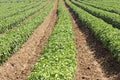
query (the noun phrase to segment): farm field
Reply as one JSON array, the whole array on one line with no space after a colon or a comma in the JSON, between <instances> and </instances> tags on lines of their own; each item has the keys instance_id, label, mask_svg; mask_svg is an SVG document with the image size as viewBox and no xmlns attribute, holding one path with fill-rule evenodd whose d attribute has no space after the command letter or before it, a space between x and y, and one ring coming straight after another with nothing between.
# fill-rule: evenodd
<instances>
[{"instance_id":1,"label":"farm field","mask_svg":"<svg viewBox=\"0 0 120 80\"><path fill-rule=\"evenodd\" d=\"M120 23L120 11L119 0L0 0L0 80L120 80Z\"/></svg>"}]
</instances>

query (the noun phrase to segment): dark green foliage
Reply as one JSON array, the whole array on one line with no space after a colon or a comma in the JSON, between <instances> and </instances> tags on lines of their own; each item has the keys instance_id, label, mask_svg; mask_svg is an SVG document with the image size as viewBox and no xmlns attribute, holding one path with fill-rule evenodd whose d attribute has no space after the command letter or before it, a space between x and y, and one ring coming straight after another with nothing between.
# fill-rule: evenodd
<instances>
[{"instance_id":1,"label":"dark green foliage","mask_svg":"<svg viewBox=\"0 0 120 80\"><path fill-rule=\"evenodd\" d=\"M99 18L101 18L108 23L114 25L112 26L116 27L120 29L120 15L118 14L113 13L102 10L89 6L82 3L77 2L73 0L72 1L73 3L78 6L90 13L95 16Z\"/></svg>"},{"instance_id":2,"label":"dark green foliage","mask_svg":"<svg viewBox=\"0 0 120 80\"><path fill-rule=\"evenodd\" d=\"M109 24L108 24L102 20L98 18L97 18L94 16L85 11L78 7L73 4L67 0L66 1L67 5L72 9L74 13L78 14L78 17L82 22L84 24L88 27L98 40L102 42L105 48L107 48L110 52L111 50L111 52L115 58L119 61L120 61L120 30L116 28L113 28L113 26Z\"/></svg>"},{"instance_id":3,"label":"dark green foliage","mask_svg":"<svg viewBox=\"0 0 120 80\"><path fill-rule=\"evenodd\" d=\"M120 0L116 1L118 0L110 0L112 1L108 0L104 0L100 1L101 0L95 1L83 1L77 0L83 3L94 7L100 9L111 12L111 13L115 13L120 15L120 8L119 3L120 5Z\"/></svg>"}]
</instances>

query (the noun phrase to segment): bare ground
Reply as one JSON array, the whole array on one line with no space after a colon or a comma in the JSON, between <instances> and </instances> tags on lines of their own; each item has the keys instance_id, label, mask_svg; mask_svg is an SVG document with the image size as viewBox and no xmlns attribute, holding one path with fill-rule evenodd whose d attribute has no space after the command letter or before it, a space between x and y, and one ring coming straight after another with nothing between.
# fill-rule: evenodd
<instances>
[{"instance_id":1,"label":"bare ground","mask_svg":"<svg viewBox=\"0 0 120 80\"><path fill-rule=\"evenodd\" d=\"M120 80L120 64L113 58L111 54L107 49L103 48L102 43L96 39L89 29L87 29L87 27L81 23L81 22L78 18L76 14L75 16L69 8L67 9L70 11L70 15L73 25L74 32L75 38L75 42L77 50L77 56L76 54L77 62L77 67L75 77L76 80Z\"/></svg>"},{"instance_id":2,"label":"bare ground","mask_svg":"<svg viewBox=\"0 0 120 80\"><path fill-rule=\"evenodd\" d=\"M97 62L95 57L94 56L95 51L90 49L90 48L87 42L87 38L88 34L86 36L82 31L81 32L79 28L75 23L74 21L73 25L74 25L73 27L75 36L75 40L77 51L77 56L76 54L77 62L76 76L76 80L107 80L105 76L104 77L104 73L102 73L102 70L99 63Z\"/></svg>"},{"instance_id":3,"label":"bare ground","mask_svg":"<svg viewBox=\"0 0 120 80\"><path fill-rule=\"evenodd\" d=\"M27 80L27 75L31 73L31 68L36 62L44 45L47 41L51 31L52 31L52 29L54 26L57 19L57 13L56 15L57 9L58 1L56 0L56 4L55 5L44 21L34 32L29 38L27 41L27 42L24 43L21 48L10 57L4 64L0 66L0 80Z\"/></svg>"}]
</instances>

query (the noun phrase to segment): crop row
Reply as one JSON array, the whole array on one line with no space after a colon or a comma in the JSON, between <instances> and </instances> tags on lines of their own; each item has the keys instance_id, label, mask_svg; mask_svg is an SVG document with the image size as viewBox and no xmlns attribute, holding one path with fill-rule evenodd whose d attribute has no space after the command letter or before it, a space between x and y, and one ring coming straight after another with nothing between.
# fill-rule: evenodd
<instances>
[{"instance_id":1,"label":"crop row","mask_svg":"<svg viewBox=\"0 0 120 80\"><path fill-rule=\"evenodd\" d=\"M23 6L30 4L31 3L22 3L18 4L14 3L0 3L0 20L3 16L4 17L8 15L10 14L8 13L12 13L12 10L16 10L22 7ZM6 12L6 13L5 14L5 12ZM4 13L4 14L3 15L3 13Z\"/></svg>"},{"instance_id":2,"label":"crop row","mask_svg":"<svg viewBox=\"0 0 120 80\"><path fill-rule=\"evenodd\" d=\"M90 13L95 16L101 18L105 21L109 23L110 24L111 24L115 27L120 28L120 15L118 14L113 13L102 10L95 8L91 6L86 5L83 3L77 2L74 0L72 0L73 3L78 6Z\"/></svg>"},{"instance_id":3,"label":"crop row","mask_svg":"<svg viewBox=\"0 0 120 80\"><path fill-rule=\"evenodd\" d=\"M118 6L119 7L115 6L117 7L110 6L112 7L98 3L94 4L96 3L89 3L86 1L87 2L81 1L79 1L83 3L94 7L100 9L114 13L120 14L120 7ZM107 4L108 4L108 3L107 2Z\"/></svg>"},{"instance_id":4,"label":"crop row","mask_svg":"<svg viewBox=\"0 0 120 80\"><path fill-rule=\"evenodd\" d=\"M36 1L41 1L39 0L0 0L0 3L28 3L29 2L30 3Z\"/></svg>"},{"instance_id":5,"label":"crop row","mask_svg":"<svg viewBox=\"0 0 120 80\"><path fill-rule=\"evenodd\" d=\"M45 2L40 3L42 4L38 6L25 11L17 14L8 18L6 18L0 21L0 33L4 33L6 31L10 29L25 19L36 12L40 10L47 4L48 4L49 0Z\"/></svg>"},{"instance_id":6,"label":"crop row","mask_svg":"<svg viewBox=\"0 0 120 80\"><path fill-rule=\"evenodd\" d=\"M23 8L24 7L28 6L30 3L18 3L20 4L12 3L0 3L0 12L1 10L0 15L0 19L4 18L5 16L9 16L9 15L18 11L18 10ZM4 14L3 15L3 13L4 13Z\"/></svg>"},{"instance_id":7,"label":"crop row","mask_svg":"<svg viewBox=\"0 0 120 80\"><path fill-rule=\"evenodd\" d=\"M35 66L33 68L33 72L28 76L29 80L73 80L74 76L74 74L76 66L75 53L76 53L74 40L74 36L72 27L72 23L68 14L68 12L62 4L62 0L59 0L58 9L58 20L51 34L47 44L44 46L44 50L43 50L42 54L39 59Z\"/></svg>"},{"instance_id":8,"label":"crop row","mask_svg":"<svg viewBox=\"0 0 120 80\"><path fill-rule=\"evenodd\" d=\"M120 4L119 0L118 1L116 0L101 0L103 1L97 0L98 1L94 0L90 1L86 0L86 2L85 0L82 2L92 3L90 4L102 5L107 7L116 8L114 7L120 8L120 6L117 6ZM79 1L81 0L76 0Z\"/></svg>"},{"instance_id":9,"label":"crop row","mask_svg":"<svg viewBox=\"0 0 120 80\"><path fill-rule=\"evenodd\" d=\"M49 12L53 6L54 2L54 0L53 0L51 5L50 5L42 11L42 12L35 16L30 19L24 23L19 26L4 33L0 36L0 63L1 63L7 59L11 54L18 50L21 46L28 38L38 26L39 25L42 23L45 17Z\"/></svg>"},{"instance_id":10,"label":"crop row","mask_svg":"<svg viewBox=\"0 0 120 80\"><path fill-rule=\"evenodd\" d=\"M2 20L2 19L10 17L15 15L21 12L23 12L30 9L40 5L43 1L39 1L39 2L25 3L18 3L20 4L12 3L6 3L2 4L5 6L1 6L0 9L1 10L0 15L0 20ZM3 15L3 13L4 13L4 14Z\"/></svg>"},{"instance_id":11,"label":"crop row","mask_svg":"<svg viewBox=\"0 0 120 80\"><path fill-rule=\"evenodd\" d=\"M101 19L98 18L92 15L85 11L73 4L68 0L66 0L67 5L72 9L74 13L78 15L78 17L84 25L86 25L91 31L99 41L101 41L105 48L107 48L110 52L111 50L111 52L115 58L119 61L120 61L120 30L116 28L113 28L113 26L109 24L108 24Z\"/></svg>"}]
</instances>

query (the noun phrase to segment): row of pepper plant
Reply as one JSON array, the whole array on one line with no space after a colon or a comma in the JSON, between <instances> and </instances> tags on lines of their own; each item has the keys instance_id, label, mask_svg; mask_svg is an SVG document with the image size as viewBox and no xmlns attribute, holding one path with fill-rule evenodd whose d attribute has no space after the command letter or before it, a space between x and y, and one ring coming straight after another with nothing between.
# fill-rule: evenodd
<instances>
[{"instance_id":1,"label":"row of pepper plant","mask_svg":"<svg viewBox=\"0 0 120 80\"><path fill-rule=\"evenodd\" d=\"M2 63L13 53L18 50L21 46L28 38L38 26L42 23L44 19L50 11L52 8L55 2L55 0L53 0L51 4L40 13L37 15L33 17L24 23L19 26L4 33L0 36L0 63Z\"/></svg>"},{"instance_id":2,"label":"row of pepper plant","mask_svg":"<svg viewBox=\"0 0 120 80\"><path fill-rule=\"evenodd\" d=\"M65 0L67 5L72 9L74 14L78 15L78 19L82 22L82 24L86 25L98 40L101 41L104 46L102 46L106 48L113 54L113 58L114 56L119 62L120 60L120 30L116 28L115 28L111 25L103 21L103 20L92 15L80 8L73 4L68 0Z\"/></svg>"},{"instance_id":3,"label":"row of pepper plant","mask_svg":"<svg viewBox=\"0 0 120 80\"><path fill-rule=\"evenodd\" d=\"M99 2L95 3L84 1L78 0L78 1L83 3L94 7L100 9L114 13L119 14L120 14L120 7L118 6L113 7L113 4L111 7L111 4L110 6L108 2L106 6L106 3L104 6L104 3L100 4L102 2L97 3ZM119 1L115 2L118 3L118 2ZM116 5L115 3L114 5Z\"/></svg>"},{"instance_id":4,"label":"row of pepper plant","mask_svg":"<svg viewBox=\"0 0 120 80\"><path fill-rule=\"evenodd\" d=\"M73 80L74 78L75 71L76 65L75 54L76 52L74 40L74 35L72 25L72 23L69 16L67 9L66 10L62 3L62 0L59 0L58 11L58 19L56 24L51 34L47 43L44 47L44 49L41 56L40 57L38 61L34 66L33 68L33 72L29 75L28 79L31 80Z\"/></svg>"},{"instance_id":5,"label":"row of pepper plant","mask_svg":"<svg viewBox=\"0 0 120 80\"><path fill-rule=\"evenodd\" d=\"M31 15L40 10L46 5L48 4L49 0L45 1L47 2L42 2L41 5L40 5L36 7L30 7L32 8L27 10L12 16L4 19L0 21L0 33L4 33L4 32L9 30L10 29L11 29L22 21L24 20Z\"/></svg>"},{"instance_id":6,"label":"row of pepper plant","mask_svg":"<svg viewBox=\"0 0 120 80\"><path fill-rule=\"evenodd\" d=\"M108 23L113 25L115 27L120 28L120 15L115 13L113 13L106 11L98 9L88 5L86 5L82 3L78 2L74 0L72 0L73 3L78 6L85 10L91 14L97 17L102 19Z\"/></svg>"},{"instance_id":7,"label":"row of pepper plant","mask_svg":"<svg viewBox=\"0 0 120 80\"><path fill-rule=\"evenodd\" d=\"M33 7L37 6L42 2L44 1L33 1L35 2L32 2L28 3L30 2L26 3L22 3L24 2L18 3L0 3L0 20L1 20L5 18L7 18L14 15L29 9ZM3 15L3 13L4 13L4 14Z\"/></svg>"}]
</instances>

